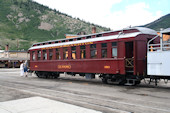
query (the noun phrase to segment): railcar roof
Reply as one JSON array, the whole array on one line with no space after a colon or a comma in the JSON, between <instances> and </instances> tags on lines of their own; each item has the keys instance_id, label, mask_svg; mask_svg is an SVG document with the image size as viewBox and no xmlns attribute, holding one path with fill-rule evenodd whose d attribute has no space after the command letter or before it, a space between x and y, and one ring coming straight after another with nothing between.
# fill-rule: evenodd
<instances>
[{"instance_id":1,"label":"railcar roof","mask_svg":"<svg viewBox=\"0 0 170 113\"><path fill-rule=\"evenodd\" d=\"M160 32L166 34L170 34L170 28L167 28L162 31Z\"/></svg>"},{"instance_id":2,"label":"railcar roof","mask_svg":"<svg viewBox=\"0 0 170 113\"><path fill-rule=\"evenodd\" d=\"M57 43L53 44L42 45L36 46L31 47L29 50L35 49L46 48L56 46L60 46L72 44L76 44L89 42L100 41L106 40L117 39L122 38L135 37L140 34L144 34L157 35L156 31L153 30L148 28L140 27L132 27L134 28L129 28L115 31L111 31L98 33L88 35L84 35L79 37L76 38L78 38L90 36L101 34L113 32L119 32L120 30L120 34L108 36L105 36L93 38L81 40L72 41L68 42ZM136 29L140 32L127 33L123 33L123 30L133 30L131 29ZM53 42L55 42L53 41L47 41L45 42L42 43ZM60 40L56 40L56 41L60 41L65 40L67 39L64 39ZM67 40L73 39L77 39L75 38L70 38ZM39 44L41 43L36 43Z\"/></svg>"},{"instance_id":3,"label":"railcar roof","mask_svg":"<svg viewBox=\"0 0 170 113\"><path fill-rule=\"evenodd\" d=\"M120 31L120 32L124 30L129 30L136 29L142 33L145 34L150 34L157 35L156 31L145 27L129 27L131 28L126 28L118 30L110 31L103 32L91 34L85 35L81 35L78 37L73 38L69 38L68 40L73 39L75 39L85 37L96 35L107 33L116 32ZM51 42L60 41L66 40L68 39L59 39L57 40L53 40L47 41L36 43L35 43L32 45L38 44Z\"/></svg>"}]
</instances>

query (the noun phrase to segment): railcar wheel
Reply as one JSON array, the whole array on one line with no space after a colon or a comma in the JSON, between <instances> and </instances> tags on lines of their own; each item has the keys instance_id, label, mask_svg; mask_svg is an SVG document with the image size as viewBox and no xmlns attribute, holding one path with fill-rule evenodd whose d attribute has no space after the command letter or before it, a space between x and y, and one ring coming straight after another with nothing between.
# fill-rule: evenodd
<instances>
[{"instance_id":1,"label":"railcar wheel","mask_svg":"<svg viewBox=\"0 0 170 113\"><path fill-rule=\"evenodd\" d=\"M52 72L48 72L50 73L47 73L46 77L47 75L47 78L49 78L53 79L54 78L54 74Z\"/></svg>"},{"instance_id":2,"label":"railcar wheel","mask_svg":"<svg viewBox=\"0 0 170 113\"><path fill-rule=\"evenodd\" d=\"M137 85L141 83L141 81L135 81L135 85Z\"/></svg>"},{"instance_id":3,"label":"railcar wheel","mask_svg":"<svg viewBox=\"0 0 170 113\"><path fill-rule=\"evenodd\" d=\"M102 81L104 84L108 84L108 79L106 78L102 78Z\"/></svg>"},{"instance_id":4,"label":"railcar wheel","mask_svg":"<svg viewBox=\"0 0 170 113\"><path fill-rule=\"evenodd\" d=\"M46 73L45 77L46 75L46 78L55 79L59 77L59 73L53 72L50 72Z\"/></svg>"},{"instance_id":5,"label":"railcar wheel","mask_svg":"<svg viewBox=\"0 0 170 113\"><path fill-rule=\"evenodd\" d=\"M54 78L57 79L60 75L61 74L54 74Z\"/></svg>"},{"instance_id":6,"label":"railcar wheel","mask_svg":"<svg viewBox=\"0 0 170 113\"><path fill-rule=\"evenodd\" d=\"M43 77L47 79L47 78L51 78L50 77L48 73L44 73L44 76Z\"/></svg>"},{"instance_id":7,"label":"railcar wheel","mask_svg":"<svg viewBox=\"0 0 170 113\"><path fill-rule=\"evenodd\" d=\"M119 83L119 85L125 85L126 81L127 83L126 79L121 79Z\"/></svg>"},{"instance_id":8,"label":"railcar wheel","mask_svg":"<svg viewBox=\"0 0 170 113\"><path fill-rule=\"evenodd\" d=\"M43 72L36 72L37 77L39 78L43 78Z\"/></svg>"},{"instance_id":9,"label":"railcar wheel","mask_svg":"<svg viewBox=\"0 0 170 113\"><path fill-rule=\"evenodd\" d=\"M41 78L41 75L40 74L36 74L38 78Z\"/></svg>"}]
</instances>

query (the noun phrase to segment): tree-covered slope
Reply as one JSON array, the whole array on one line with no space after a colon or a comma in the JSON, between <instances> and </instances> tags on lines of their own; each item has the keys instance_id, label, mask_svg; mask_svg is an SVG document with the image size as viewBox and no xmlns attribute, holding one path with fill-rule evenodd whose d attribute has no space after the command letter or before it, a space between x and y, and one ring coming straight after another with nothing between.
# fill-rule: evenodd
<instances>
[{"instance_id":1,"label":"tree-covered slope","mask_svg":"<svg viewBox=\"0 0 170 113\"><path fill-rule=\"evenodd\" d=\"M165 29L166 28L170 28L170 14L168 14L164 16L155 21L145 25L143 26L146 27L159 31L160 31L161 28Z\"/></svg>"},{"instance_id":2,"label":"tree-covered slope","mask_svg":"<svg viewBox=\"0 0 170 113\"><path fill-rule=\"evenodd\" d=\"M9 44L10 48L10 50L23 49L28 49L32 44L36 42L40 42L50 40L54 40L64 38L64 34L76 34L79 32L83 31L87 33L87 34L91 33L91 29L94 25L97 29L97 32L105 31L110 30L110 29L96 25L74 18L68 15L55 10L53 10L45 6L39 4L31 0L0 0L0 44L3 49L5 44Z\"/></svg>"}]
</instances>

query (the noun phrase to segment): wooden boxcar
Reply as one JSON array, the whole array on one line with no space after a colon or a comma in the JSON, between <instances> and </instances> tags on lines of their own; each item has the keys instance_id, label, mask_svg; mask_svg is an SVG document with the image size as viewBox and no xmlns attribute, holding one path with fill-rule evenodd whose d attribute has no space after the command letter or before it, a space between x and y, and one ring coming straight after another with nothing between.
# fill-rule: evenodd
<instances>
[{"instance_id":1,"label":"wooden boxcar","mask_svg":"<svg viewBox=\"0 0 170 113\"><path fill-rule=\"evenodd\" d=\"M144 75L146 75L146 71L147 69L146 64L147 42L158 34L152 29L141 27L133 27L129 28L115 31L111 31L80 36L75 38L58 40L43 42L34 44L29 50L30 54L30 70L35 71L38 77L47 77L51 76L57 78L60 73L66 72L72 75L78 74L81 76L86 76L86 78L95 78L95 74L99 74L103 82L106 83L109 81L116 82L120 84L130 83L133 84L139 84Z\"/></svg>"}]
</instances>

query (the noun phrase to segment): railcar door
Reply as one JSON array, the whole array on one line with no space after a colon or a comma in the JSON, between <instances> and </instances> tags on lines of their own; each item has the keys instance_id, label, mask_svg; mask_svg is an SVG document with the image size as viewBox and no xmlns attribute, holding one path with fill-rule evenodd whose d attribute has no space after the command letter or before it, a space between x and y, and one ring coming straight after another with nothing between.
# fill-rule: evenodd
<instances>
[{"instance_id":1,"label":"railcar door","mask_svg":"<svg viewBox=\"0 0 170 113\"><path fill-rule=\"evenodd\" d=\"M125 68L126 74L133 74L134 70L134 57L133 50L134 52L133 47L133 41L129 42L125 42Z\"/></svg>"}]
</instances>

